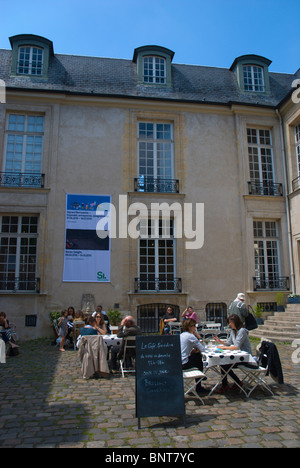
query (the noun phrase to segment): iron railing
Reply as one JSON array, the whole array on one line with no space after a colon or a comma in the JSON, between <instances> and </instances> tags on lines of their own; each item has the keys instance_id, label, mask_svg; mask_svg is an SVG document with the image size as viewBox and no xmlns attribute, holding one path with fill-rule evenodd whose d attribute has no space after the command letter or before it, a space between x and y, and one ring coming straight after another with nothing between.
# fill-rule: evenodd
<instances>
[{"instance_id":1,"label":"iron railing","mask_svg":"<svg viewBox=\"0 0 300 468\"><path fill-rule=\"evenodd\" d=\"M44 178L45 178L44 174L34 173L22 173L4 172L0 172L0 186L11 187L25 187L44 188Z\"/></svg>"},{"instance_id":2,"label":"iron railing","mask_svg":"<svg viewBox=\"0 0 300 468\"><path fill-rule=\"evenodd\" d=\"M25 292L35 293L40 294L40 278L30 278L25 276L18 278L11 275L4 277L3 278L1 274L0 279L0 292L12 292L16 293L20 292L24 293Z\"/></svg>"},{"instance_id":3,"label":"iron railing","mask_svg":"<svg viewBox=\"0 0 300 468\"><path fill-rule=\"evenodd\" d=\"M289 277L283 277L265 278L253 277L253 289L254 291L261 290L283 290L288 291L289 289Z\"/></svg>"},{"instance_id":4,"label":"iron railing","mask_svg":"<svg viewBox=\"0 0 300 468\"><path fill-rule=\"evenodd\" d=\"M176 179L154 178L141 176L134 179L134 191L141 192L147 192L154 193L152 192L165 193L179 193L179 181L180 180Z\"/></svg>"},{"instance_id":5,"label":"iron railing","mask_svg":"<svg viewBox=\"0 0 300 468\"><path fill-rule=\"evenodd\" d=\"M300 176L296 177L294 180L293 178L292 185L292 190L294 191L298 189L300 189Z\"/></svg>"},{"instance_id":6,"label":"iron railing","mask_svg":"<svg viewBox=\"0 0 300 468\"><path fill-rule=\"evenodd\" d=\"M182 282L181 278L169 278L161 276L157 278L143 276L139 278L135 278L134 283L134 289L135 293L143 291L164 292L182 292Z\"/></svg>"},{"instance_id":7,"label":"iron railing","mask_svg":"<svg viewBox=\"0 0 300 468\"><path fill-rule=\"evenodd\" d=\"M281 183L276 183L264 181L265 182L249 181L248 184L248 191L249 195L273 196L283 196L283 187Z\"/></svg>"}]
</instances>

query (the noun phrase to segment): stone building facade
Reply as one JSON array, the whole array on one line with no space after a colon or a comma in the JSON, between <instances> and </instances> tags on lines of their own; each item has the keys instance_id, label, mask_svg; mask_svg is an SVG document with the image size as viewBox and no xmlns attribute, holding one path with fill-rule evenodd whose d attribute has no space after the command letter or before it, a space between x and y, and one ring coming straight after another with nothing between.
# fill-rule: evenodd
<instances>
[{"instance_id":1,"label":"stone building facade","mask_svg":"<svg viewBox=\"0 0 300 468\"><path fill-rule=\"evenodd\" d=\"M249 305L262 304L265 310L275 310L277 294L300 293L300 151L299 70L294 75L269 72L270 59L255 55L238 56L229 69L175 64L172 50L157 46L144 46L133 50L133 60L114 59L56 54L51 40L35 35L18 35L10 38L11 50L0 50L0 79L5 86L5 96L0 105L0 307L17 326L21 338L26 339L49 335L49 312L71 306L82 309L84 297L90 295L93 307L100 303L105 310L112 308L134 315L145 332L158 331L158 323L168 304L173 305L178 314L191 304L202 319L225 319L228 306L238 292L244 292ZM108 195L116 211L116 235L110 238L110 277L108 281L71 281L64 279L64 264L66 257L66 198L67 194ZM140 238L129 235L128 230L131 222ZM164 208L169 207L169 222Z\"/></svg>"}]
</instances>

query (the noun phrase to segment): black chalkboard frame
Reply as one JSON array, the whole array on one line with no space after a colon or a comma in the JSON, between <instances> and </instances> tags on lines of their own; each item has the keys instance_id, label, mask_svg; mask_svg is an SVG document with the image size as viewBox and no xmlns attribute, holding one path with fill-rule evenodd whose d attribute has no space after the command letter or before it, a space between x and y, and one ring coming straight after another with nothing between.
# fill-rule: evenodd
<instances>
[{"instance_id":1,"label":"black chalkboard frame","mask_svg":"<svg viewBox=\"0 0 300 468\"><path fill-rule=\"evenodd\" d=\"M186 419L182 368L180 344L180 335L139 335L136 338L136 416L138 419L138 428L141 429L140 420L142 417L169 416L183 416L184 420L184 424L186 427Z\"/></svg>"}]
</instances>

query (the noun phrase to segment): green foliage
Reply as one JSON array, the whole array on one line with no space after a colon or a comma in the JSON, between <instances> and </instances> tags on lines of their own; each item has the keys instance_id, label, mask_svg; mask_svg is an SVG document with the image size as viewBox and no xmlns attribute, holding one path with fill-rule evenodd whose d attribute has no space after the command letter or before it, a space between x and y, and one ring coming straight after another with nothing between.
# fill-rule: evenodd
<instances>
[{"instance_id":1,"label":"green foliage","mask_svg":"<svg viewBox=\"0 0 300 468\"><path fill-rule=\"evenodd\" d=\"M118 310L114 309L108 309L107 314L109 321L111 325L117 325L121 322L122 318L123 318L121 313Z\"/></svg>"},{"instance_id":2,"label":"green foliage","mask_svg":"<svg viewBox=\"0 0 300 468\"><path fill-rule=\"evenodd\" d=\"M277 292L276 297L276 301L278 306L282 306L284 302L284 295L283 293Z\"/></svg>"},{"instance_id":3,"label":"green foliage","mask_svg":"<svg viewBox=\"0 0 300 468\"><path fill-rule=\"evenodd\" d=\"M58 320L59 319L61 315L61 311L53 311L49 313L50 320L50 322L52 325L54 320Z\"/></svg>"},{"instance_id":4,"label":"green foliage","mask_svg":"<svg viewBox=\"0 0 300 468\"><path fill-rule=\"evenodd\" d=\"M262 314L264 310L262 306L258 304L254 307L254 313L256 318L261 318Z\"/></svg>"}]
</instances>

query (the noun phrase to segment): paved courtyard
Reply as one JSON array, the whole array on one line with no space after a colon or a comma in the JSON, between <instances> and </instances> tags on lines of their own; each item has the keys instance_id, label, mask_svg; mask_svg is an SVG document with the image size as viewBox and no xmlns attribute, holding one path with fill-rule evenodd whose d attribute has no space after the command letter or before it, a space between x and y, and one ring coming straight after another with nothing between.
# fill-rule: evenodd
<instances>
[{"instance_id":1,"label":"paved courtyard","mask_svg":"<svg viewBox=\"0 0 300 468\"><path fill-rule=\"evenodd\" d=\"M214 394L209 398L205 397L204 407L193 397L186 397L187 426L184 427L182 418L159 417L141 418L141 427L139 431L135 414L135 376L129 376L122 380L117 374L108 379L103 378L86 380L82 378L78 353L71 350L61 353L47 340L38 340L21 344L20 356L7 358L7 363L0 365L0 447L5 448L31 447L128 448L179 448L192 449L206 447L239 447L278 448L300 447L300 362L300 342L297 349L287 344L278 344L285 379L285 383L279 387L270 377L267 377L275 396L271 396L259 390L255 390L252 397L248 399L233 392L222 395ZM213 373L209 373L205 386L211 386L214 380Z\"/></svg>"}]
</instances>

